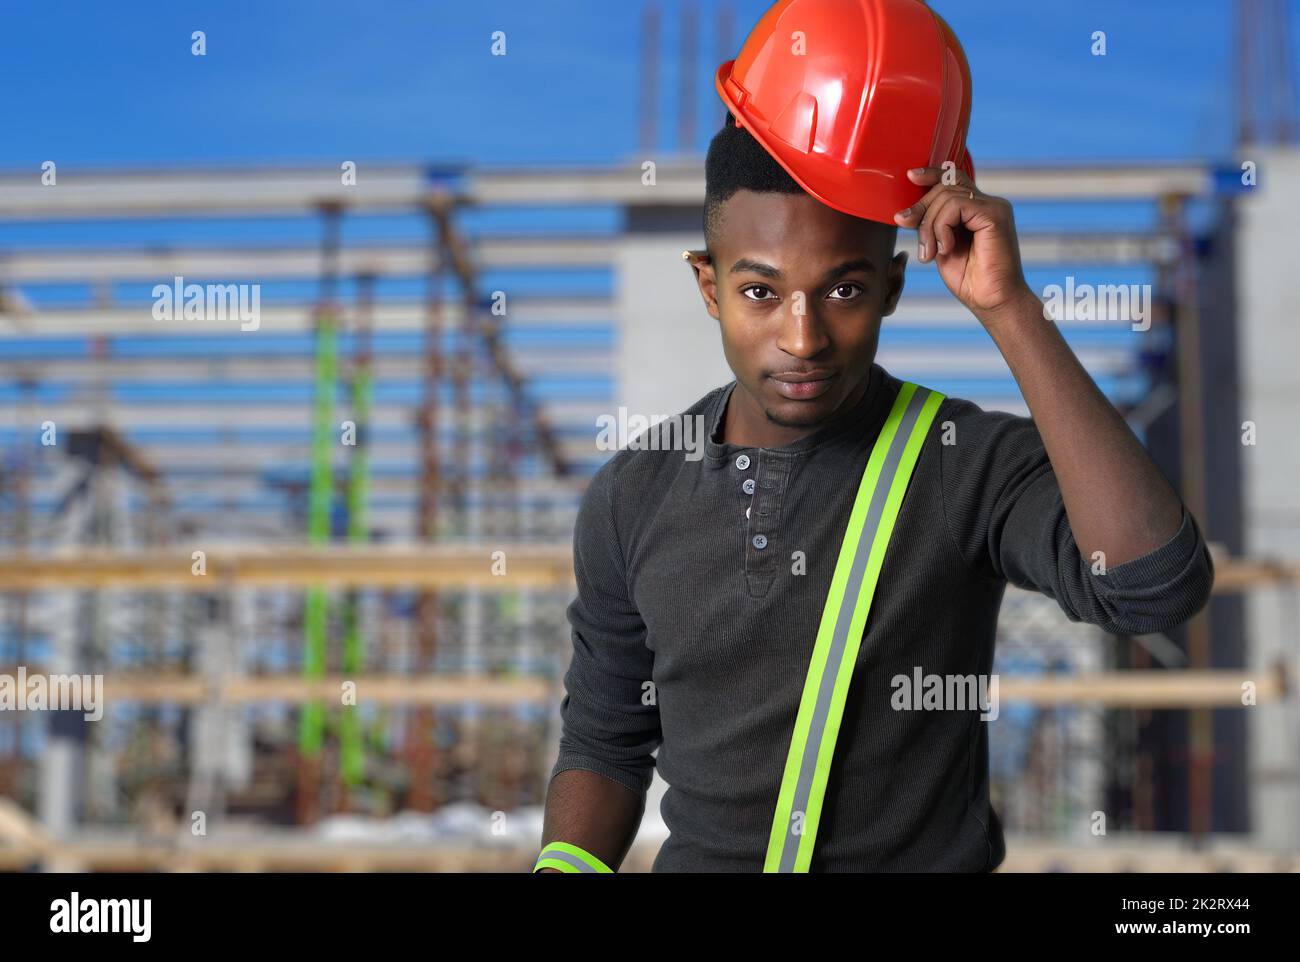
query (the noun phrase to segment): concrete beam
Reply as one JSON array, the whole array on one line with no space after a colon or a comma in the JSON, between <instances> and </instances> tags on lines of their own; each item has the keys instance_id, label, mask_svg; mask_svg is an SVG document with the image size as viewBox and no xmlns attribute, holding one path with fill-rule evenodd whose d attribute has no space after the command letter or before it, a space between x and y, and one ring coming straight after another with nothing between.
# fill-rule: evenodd
<instances>
[{"instance_id":1,"label":"concrete beam","mask_svg":"<svg viewBox=\"0 0 1300 962\"><path fill-rule=\"evenodd\" d=\"M320 278L326 267L319 247L285 248L245 246L233 248L147 248L132 250L70 250L13 252L0 257L0 282L10 285L80 282L136 282L170 285L178 275L190 282L262 282ZM1135 265L1154 262L1171 263L1178 253L1172 241L1159 235L1135 232L1021 233L1021 260L1027 265ZM479 271L543 267L601 269L612 266L618 236L550 236L490 237L471 240L468 250ZM344 247L339 253L339 270L344 277L368 273L387 278L424 276L431 269L428 247L416 246ZM910 249L910 243L904 234L900 241Z\"/></svg>"},{"instance_id":2,"label":"concrete beam","mask_svg":"<svg viewBox=\"0 0 1300 962\"><path fill-rule=\"evenodd\" d=\"M312 214L326 204L340 205L347 211L367 212L422 208L441 192L426 168L415 165L373 165L359 164L355 186L343 186L339 167L327 164L308 167L85 171L66 166L60 169L56 186L42 186L38 169L0 174L0 218L29 220L172 216L183 213L266 214ZM644 184L642 162L618 166L478 169L451 172L440 195L464 204L533 205L609 204L622 206L700 204L704 193L702 157L683 162L667 158L657 165L654 185ZM981 166L977 178L982 190L1022 200L1101 200L1150 199L1169 192L1203 197L1213 191L1212 171L1206 166L1178 162L1100 166Z\"/></svg>"}]
</instances>

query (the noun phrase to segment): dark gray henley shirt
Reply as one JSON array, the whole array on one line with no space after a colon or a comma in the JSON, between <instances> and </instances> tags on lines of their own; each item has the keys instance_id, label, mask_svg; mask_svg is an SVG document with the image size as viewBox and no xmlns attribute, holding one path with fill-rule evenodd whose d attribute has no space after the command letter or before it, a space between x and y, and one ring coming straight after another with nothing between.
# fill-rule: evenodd
<instances>
[{"instance_id":1,"label":"dark gray henley shirt","mask_svg":"<svg viewBox=\"0 0 1300 962\"><path fill-rule=\"evenodd\" d=\"M693 461L680 450L621 450L596 473L580 505L573 543L577 596L568 609L573 648L561 707L562 737L554 773L587 769L644 795L656 765L669 786L660 809L670 834L654 862L654 871L761 871L802 689L844 531L865 464L902 382L876 364L863 400L849 414L783 448L747 448L716 440L733 382L714 390L684 413L706 417L704 457ZM829 780L810 871L986 871L998 866L1005 852L1001 827L989 801L988 726L977 710L895 710L895 675L987 675L992 669L998 612L1007 582L1052 596L1072 621L1086 621L1118 635L1157 632L1179 624L1204 607L1213 579L1212 561L1196 522L1184 508L1180 530L1160 549L1097 574L1077 549L1052 467L1034 421L948 397L929 430L892 535L855 667Z\"/></svg>"}]
</instances>

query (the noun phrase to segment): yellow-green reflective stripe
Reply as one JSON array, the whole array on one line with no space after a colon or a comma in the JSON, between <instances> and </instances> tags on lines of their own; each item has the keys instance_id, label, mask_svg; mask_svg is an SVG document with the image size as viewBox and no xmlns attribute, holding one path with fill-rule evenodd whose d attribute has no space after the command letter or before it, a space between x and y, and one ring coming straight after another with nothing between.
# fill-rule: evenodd
<instances>
[{"instance_id":1,"label":"yellow-green reflective stripe","mask_svg":"<svg viewBox=\"0 0 1300 962\"><path fill-rule=\"evenodd\" d=\"M904 383L876 442L863 475L846 530L825 606L801 701L780 790L763 871L768 872L806 872L810 863L830 768L849 685L884 556L904 496L925 437L944 395L910 383Z\"/></svg>"},{"instance_id":2,"label":"yellow-green reflective stripe","mask_svg":"<svg viewBox=\"0 0 1300 962\"><path fill-rule=\"evenodd\" d=\"M555 868L562 872L585 873L614 874L613 870L595 856L576 845L559 841L550 843L544 847L534 868L534 872L546 867Z\"/></svg>"}]
</instances>

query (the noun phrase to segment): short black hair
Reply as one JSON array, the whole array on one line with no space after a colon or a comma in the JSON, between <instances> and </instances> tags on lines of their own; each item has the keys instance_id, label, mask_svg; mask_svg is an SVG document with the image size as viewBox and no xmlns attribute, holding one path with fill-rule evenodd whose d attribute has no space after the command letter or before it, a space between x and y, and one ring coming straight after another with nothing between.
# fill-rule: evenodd
<instances>
[{"instance_id":1,"label":"short black hair","mask_svg":"<svg viewBox=\"0 0 1300 962\"><path fill-rule=\"evenodd\" d=\"M711 139L706 157L705 170L704 234L706 250L712 253L721 228L723 204L739 190L793 194L807 193L746 129L736 126L734 115L728 110L723 127ZM897 225L880 224L891 231L889 251L893 251L897 235Z\"/></svg>"}]
</instances>

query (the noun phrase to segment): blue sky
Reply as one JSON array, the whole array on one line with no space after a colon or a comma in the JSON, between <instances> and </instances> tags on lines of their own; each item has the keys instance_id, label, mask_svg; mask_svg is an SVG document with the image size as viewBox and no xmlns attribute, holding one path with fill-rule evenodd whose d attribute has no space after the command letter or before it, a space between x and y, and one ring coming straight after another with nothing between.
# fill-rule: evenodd
<instances>
[{"instance_id":1,"label":"blue sky","mask_svg":"<svg viewBox=\"0 0 1300 962\"><path fill-rule=\"evenodd\" d=\"M357 160L444 160L499 164L615 161L637 154L640 2L564 0L456 3L409 0L265 0L20 3L6 0L0 31L0 78L8 97L0 169L22 169L52 158L63 164L101 166ZM1232 5L1226 0L1089 0L933 0L961 38L973 67L975 98L971 143L977 161L1222 158L1230 146ZM710 82L717 59L716 0L700 0L699 145L719 123L722 109ZM664 24L660 147L675 148L679 0L661 0ZM735 0L731 55L769 4ZM506 31L508 56L490 56L492 31ZM190 55L193 30L207 32L207 56ZM1090 54L1092 31L1106 31L1108 54Z\"/></svg>"}]
</instances>

